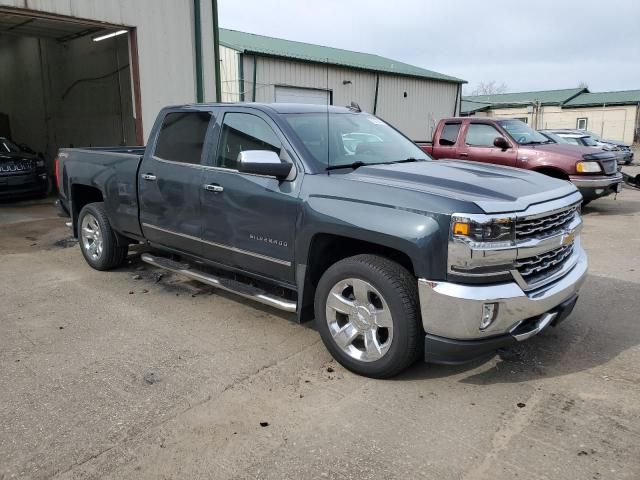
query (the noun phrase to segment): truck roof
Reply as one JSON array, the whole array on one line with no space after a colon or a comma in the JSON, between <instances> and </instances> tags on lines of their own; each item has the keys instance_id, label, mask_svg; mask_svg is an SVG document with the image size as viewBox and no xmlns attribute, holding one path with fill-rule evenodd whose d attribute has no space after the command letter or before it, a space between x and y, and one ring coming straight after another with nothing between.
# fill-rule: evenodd
<instances>
[{"instance_id":1,"label":"truck roof","mask_svg":"<svg viewBox=\"0 0 640 480\"><path fill-rule=\"evenodd\" d=\"M233 105L248 107L264 111L274 111L278 113L326 113L327 111L331 113L358 113L358 110L352 107L331 106L312 104L282 103L263 103L241 102L235 103L202 103L194 104L176 105L167 108L187 108L198 109L201 107L226 107Z\"/></svg>"}]
</instances>

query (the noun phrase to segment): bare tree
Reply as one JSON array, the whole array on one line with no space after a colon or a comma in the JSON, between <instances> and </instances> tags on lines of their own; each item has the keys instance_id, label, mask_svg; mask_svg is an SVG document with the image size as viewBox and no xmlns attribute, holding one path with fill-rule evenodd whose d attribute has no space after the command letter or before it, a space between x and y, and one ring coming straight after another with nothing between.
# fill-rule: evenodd
<instances>
[{"instance_id":1,"label":"bare tree","mask_svg":"<svg viewBox=\"0 0 640 480\"><path fill-rule=\"evenodd\" d=\"M498 82L494 80L485 82L483 81L479 82L475 89L471 91L471 95L488 95L504 93L508 90L507 84L503 82L498 84Z\"/></svg>"},{"instance_id":2,"label":"bare tree","mask_svg":"<svg viewBox=\"0 0 640 480\"><path fill-rule=\"evenodd\" d=\"M578 85L578 88L584 89L588 89L588 85L586 81L580 81Z\"/></svg>"}]
</instances>

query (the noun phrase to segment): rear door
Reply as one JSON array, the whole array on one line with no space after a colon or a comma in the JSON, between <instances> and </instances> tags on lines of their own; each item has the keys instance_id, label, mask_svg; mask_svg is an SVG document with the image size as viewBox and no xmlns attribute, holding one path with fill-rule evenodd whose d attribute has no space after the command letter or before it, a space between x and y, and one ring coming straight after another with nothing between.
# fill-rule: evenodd
<instances>
[{"instance_id":1,"label":"rear door","mask_svg":"<svg viewBox=\"0 0 640 480\"><path fill-rule=\"evenodd\" d=\"M294 282L294 239L295 225L299 209L298 190L302 175L296 175L295 167L288 180L279 180L273 177L242 173L237 171L237 157L240 152L250 150L269 150L277 152L284 161L292 161L293 151L275 123L265 114L256 110L228 107L216 123L215 131L219 131L217 154L210 158L205 169L203 187L200 191L202 207L202 236L205 243L203 257L263 276Z\"/></svg>"},{"instance_id":2,"label":"rear door","mask_svg":"<svg viewBox=\"0 0 640 480\"><path fill-rule=\"evenodd\" d=\"M447 121L435 137L436 141L433 146L434 157L440 159L454 159L459 158L458 153L458 142L462 125L461 121Z\"/></svg>"},{"instance_id":3,"label":"rear door","mask_svg":"<svg viewBox=\"0 0 640 480\"><path fill-rule=\"evenodd\" d=\"M201 236L201 219L200 193L203 180L202 161L206 136L213 116L212 111L168 110L162 119L160 127L155 129L157 138L151 139L140 169L138 182L139 188L141 226L145 237L150 241L171 249L199 255L202 249Z\"/></svg>"},{"instance_id":4,"label":"rear door","mask_svg":"<svg viewBox=\"0 0 640 480\"><path fill-rule=\"evenodd\" d=\"M515 166L517 157L517 149L513 147L512 140L508 138L493 125L488 123L470 122L463 131L464 139L458 142L457 158L464 160L469 160L495 164L506 166ZM492 144L497 137L504 137L511 146L505 150L496 147Z\"/></svg>"}]
</instances>

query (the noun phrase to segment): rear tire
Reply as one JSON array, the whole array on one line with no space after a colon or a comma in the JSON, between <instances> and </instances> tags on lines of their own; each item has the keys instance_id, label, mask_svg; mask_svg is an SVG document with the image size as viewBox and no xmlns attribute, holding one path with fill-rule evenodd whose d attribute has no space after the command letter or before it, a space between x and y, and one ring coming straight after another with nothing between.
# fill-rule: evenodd
<instances>
[{"instance_id":1,"label":"rear tire","mask_svg":"<svg viewBox=\"0 0 640 480\"><path fill-rule=\"evenodd\" d=\"M317 287L315 297L315 308L316 326L327 349L340 364L357 374L374 378L386 378L395 376L417 360L423 350L423 333L420 321L417 281L404 267L384 257L366 254L347 258L332 265L322 276Z\"/></svg>"},{"instance_id":2,"label":"rear tire","mask_svg":"<svg viewBox=\"0 0 640 480\"><path fill-rule=\"evenodd\" d=\"M83 255L88 264L94 269L103 271L112 269L121 265L126 258L128 251L128 246L118 246L116 235L111 227L102 201L84 205L78 217L78 235L80 247Z\"/></svg>"}]
</instances>

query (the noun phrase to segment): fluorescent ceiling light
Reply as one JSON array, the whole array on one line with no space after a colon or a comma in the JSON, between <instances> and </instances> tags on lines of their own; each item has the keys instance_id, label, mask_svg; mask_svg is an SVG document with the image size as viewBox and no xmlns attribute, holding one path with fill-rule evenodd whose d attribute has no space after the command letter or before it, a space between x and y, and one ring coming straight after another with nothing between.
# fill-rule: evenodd
<instances>
[{"instance_id":1,"label":"fluorescent ceiling light","mask_svg":"<svg viewBox=\"0 0 640 480\"><path fill-rule=\"evenodd\" d=\"M93 37L93 41L96 42L100 41L120 35L124 34L128 32L128 30L122 29L124 30L120 30L99 36L95 37Z\"/></svg>"}]
</instances>

